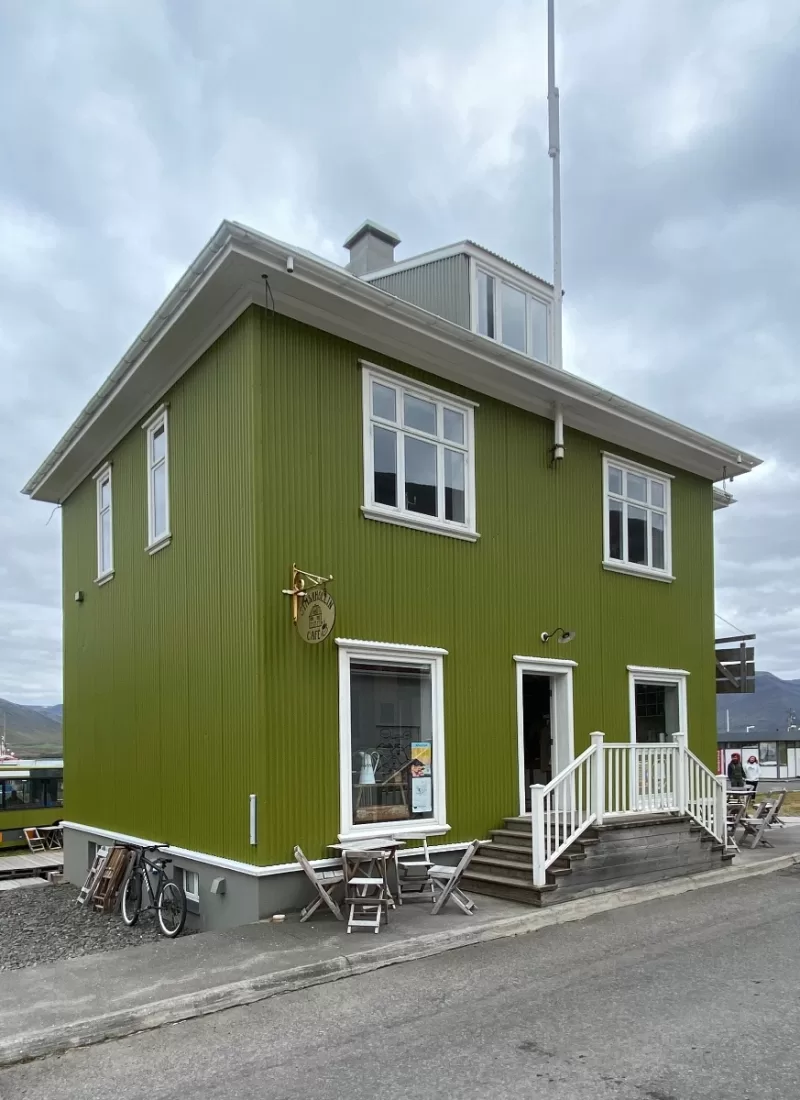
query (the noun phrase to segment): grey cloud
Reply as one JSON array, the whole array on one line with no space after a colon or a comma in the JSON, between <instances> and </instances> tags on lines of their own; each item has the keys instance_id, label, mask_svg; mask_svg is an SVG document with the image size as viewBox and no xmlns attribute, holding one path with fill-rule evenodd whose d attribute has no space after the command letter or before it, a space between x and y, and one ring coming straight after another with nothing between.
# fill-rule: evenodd
<instances>
[{"instance_id":1,"label":"grey cloud","mask_svg":"<svg viewBox=\"0 0 800 1100\"><path fill-rule=\"evenodd\" d=\"M0 597L0 697L55 699L60 695L58 516L17 496L19 487L96 388L223 216L236 218L336 259L345 234L368 215L399 231L404 255L469 236L547 276L550 272L549 163L546 152L544 1L413 0L397 5L197 0L189 5L150 0L127 6L97 0L43 0L0 7L0 96L16 108L0 114ZM632 0L560 0L559 14L564 164L564 241L568 368L772 460L769 470L733 486L740 503L718 518L718 610L747 629L758 629L764 666L800 674L800 582L794 582L798 524L793 507L800 471L797 374L800 200L796 195L800 149L793 113L800 99L799 0L674 0L667 6Z\"/></svg>"}]
</instances>

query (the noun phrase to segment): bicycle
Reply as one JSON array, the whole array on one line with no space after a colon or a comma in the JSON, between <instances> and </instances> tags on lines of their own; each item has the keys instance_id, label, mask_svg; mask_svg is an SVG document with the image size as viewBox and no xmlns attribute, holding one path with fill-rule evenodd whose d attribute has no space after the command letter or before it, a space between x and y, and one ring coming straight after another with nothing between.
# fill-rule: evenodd
<instances>
[{"instance_id":1,"label":"bicycle","mask_svg":"<svg viewBox=\"0 0 800 1100\"><path fill-rule=\"evenodd\" d=\"M135 861L124 888L121 907L121 913L124 924L130 927L137 922L141 912L155 911L161 932L169 938L176 938L184 928L187 910L187 901L183 888L166 874L165 866L171 862L169 858L148 859L147 852L160 851L161 845L151 845L143 848L129 847L137 853ZM142 902L145 895L149 898L149 904L143 906Z\"/></svg>"}]
</instances>

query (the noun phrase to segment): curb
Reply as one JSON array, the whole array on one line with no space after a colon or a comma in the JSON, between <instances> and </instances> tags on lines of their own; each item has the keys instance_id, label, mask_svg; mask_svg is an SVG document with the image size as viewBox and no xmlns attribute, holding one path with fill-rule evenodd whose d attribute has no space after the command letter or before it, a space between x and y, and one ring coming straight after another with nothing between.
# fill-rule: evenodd
<instances>
[{"instance_id":1,"label":"curb","mask_svg":"<svg viewBox=\"0 0 800 1100\"><path fill-rule=\"evenodd\" d=\"M429 957L467 946L526 934L542 928L572 922L605 912L700 889L765 875L800 863L800 851L740 868L727 868L657 883L586 896L577 900L515 916L471 925L462 930L431 933L399 942L273 973L94 1017L0 1041L0 1068L20 1063L214 1013L303 989L374 971L395 964Z\"/></svg>"}]
</instances>

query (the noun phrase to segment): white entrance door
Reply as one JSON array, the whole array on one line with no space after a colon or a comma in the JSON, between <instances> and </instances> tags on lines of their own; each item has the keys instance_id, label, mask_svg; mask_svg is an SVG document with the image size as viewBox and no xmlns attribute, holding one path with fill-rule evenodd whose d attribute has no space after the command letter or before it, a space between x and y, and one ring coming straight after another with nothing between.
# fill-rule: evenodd
<instances>
[{"instance_id":1,"label":"white entrance door","mask_svg":"<svg viewBox=\"0 0 800 1100\"><path fill-rule=\"evenodd\" d=\"M518 750L520 815L530 812L530 783L550 781L574 759L573 697L572 676L576 661L515 656L517 700ZM549 689L549 715L545 711L548 685ZM536 712L532 717L531 708ZM526 705L528 710L526 723Z\"/></svg>"}]
</instances>

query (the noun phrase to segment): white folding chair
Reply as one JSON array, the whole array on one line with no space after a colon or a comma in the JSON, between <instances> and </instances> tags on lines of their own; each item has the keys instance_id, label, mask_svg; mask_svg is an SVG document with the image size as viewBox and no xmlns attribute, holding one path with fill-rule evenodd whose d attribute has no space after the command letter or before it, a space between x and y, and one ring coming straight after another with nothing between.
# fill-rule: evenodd
<instances>
[{"instance_id":1,"label":"white folding chair","mask_svg":"<svg viewBox=\"0 0 800 1100\"><path fill-rule=\"evenodd\" d=\"M23 829L23 833L30 851L33 852L39 852L44 851L46 846L44 838L40 834L38 829L33 827Z\"/></svg>"},{"instance_id":2,"label":"white folding chair","mask_svg":"<svg viewBox=\"0 0 800 1100\"><path fill-rule=\"evenodd\" d=\"M435 900L432 910L433 915L438 914L447 902L452 899L465 914L470 915L475 909L475 904L460 888L459 884L467 870L474 856L482 845L480 841L474 840L469 846L457 866L434 865L429 868L428 874L432 883ZM437 888L441 892L435 897Z\"/></svg>"},{"instance_id":3,"label":"white folding chair","mask_svg":"<svg viewBox=\"0 0 800 1100\"><path fill-rule=\"evenodd\" d=\"M350 907L347 922L347 933L358 927L371 928L377 935L383 918L388 926L388 910L391 900L388 884L387 869L391 851L371 848L362 850L354 849L344 850L342 854L345 889L345 905Z\"/></svg>"},{"instance_id":4,"label":"white folding chair","mask_svg":"<svg viewBox=\"0 0 800 1100\"><path fill-rule=\"evenodd\" d=\"M767 847L775 847L766 837L766 830L771 826L782 799L777 802L771 803L766 813L750 818L743 818L741 823L744 828L743 843L746 838L752 837L750 847L754 849L760 844Z\"/></svg>"},{"instance_id":5,"label":"white folding chair","mask_svg":"<svg viewBox=\"0 0 800 1100\"><path fill-rule=\"evenodd\" d=\"M319 871L314 869L300 848L296 846L294 850L295 858L316 890L318 896L314 900L301 910L300 921L304 922L324 903L338 920L344 920L344 915L332 895L338 887L343 886L344 876L342 868Z\"/></svg>"},{"instance_id":6,"label":"white folding chair","mask_svg":"<svg viewBox=\"0 0 800 1100\"><path fill-rule=\"evenodd\" d=\"M426 900L426 894L430 890L430 900L434 902L435 896L433 882L429 875L429 870L432 866L428 846L427 833L415 833L403 834L403 839L421 841L421 847L405 851L398 848L394 849L398 904L403 905L403 899Z\"/></svg>"}]
</instances>

